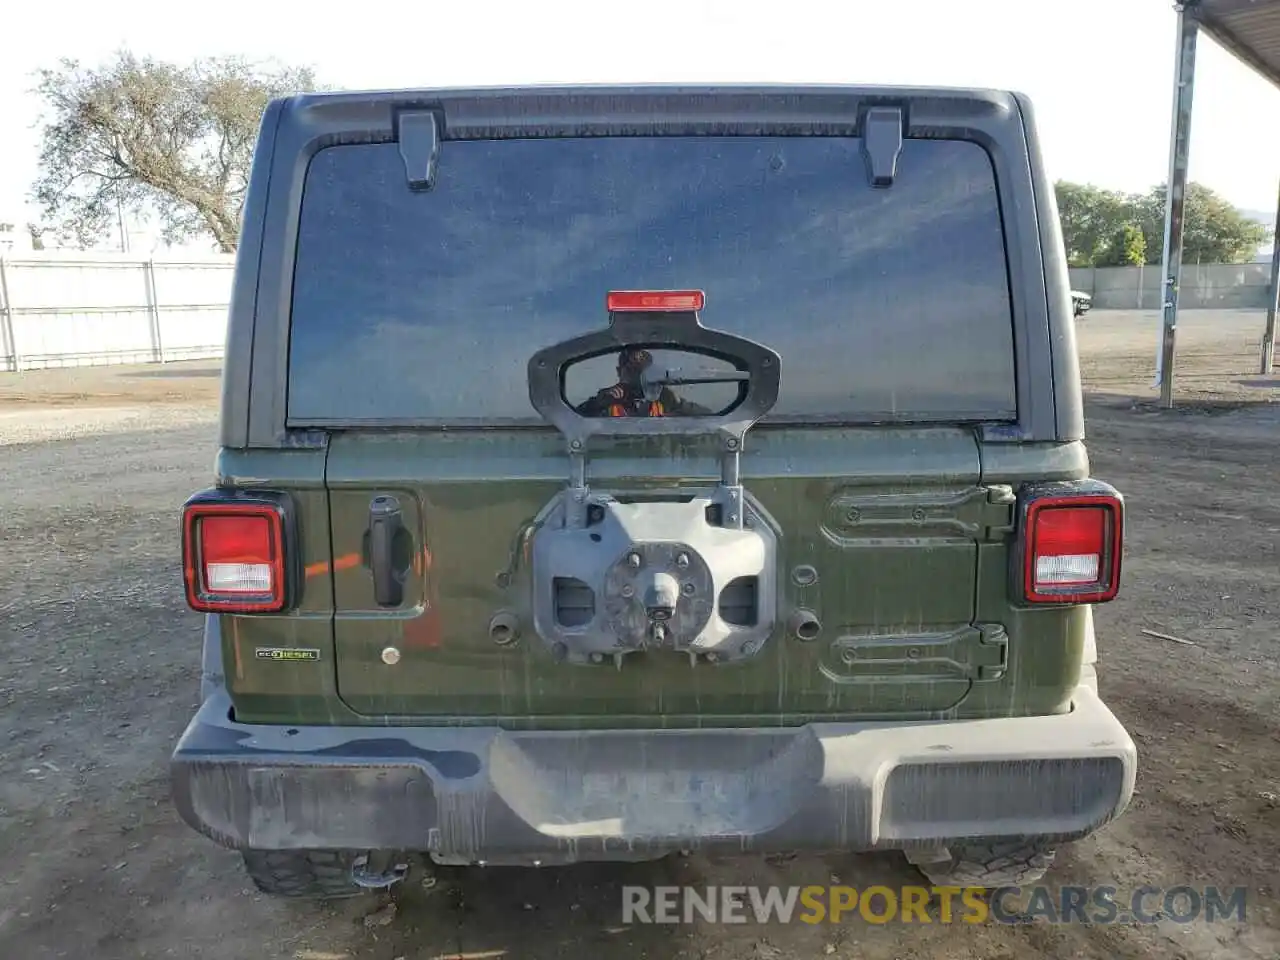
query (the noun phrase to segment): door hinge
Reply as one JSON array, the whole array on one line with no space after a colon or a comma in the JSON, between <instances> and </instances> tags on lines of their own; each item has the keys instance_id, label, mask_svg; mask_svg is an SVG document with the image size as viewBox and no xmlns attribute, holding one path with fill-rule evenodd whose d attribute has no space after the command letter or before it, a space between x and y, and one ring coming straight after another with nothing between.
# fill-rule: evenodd
<instances>
[{"instance_id":1,"label":"door hinge","mask_svg":"<svg viewBox=\"0 0 1280 960\"><path fill-rule=\"evenodd\" d=\"M994 681L1004 676L1007 666L1008 635L1004 625L996 623L969 624L949 632L894 635L848 635L839 637L830 645L831 658L822 669L829 680L839 683L872 682L892 682L964 679L975 681Z\"/></svg>"},{"instance_id":2,"label":"door hinge","mask_svg":"<svg viewBox=\"0 0 1280 960\"><path fill-rule=\"evenodd\" d=\"M1009 638L1004 625L996 623L980 623L975 625L980 635L977 643L971 646L969 664L971 668L971 676L978 681L999 679L1003 676L1007 667L1007 658Z\"/></svg>"},{"instance_id":3,"label":"door hinge","mask_svg":"<svg viewBox=\"0 0 1280 960\"><path fill-rule=\"evenodd\" d=\"M987 488L987 494L983 512L984 539L988 541L1001 541L1013 533L1015 525L1015 516L1017 497L1012 487L1008 485L994 485Z\"/></svg>"}]
</instances>

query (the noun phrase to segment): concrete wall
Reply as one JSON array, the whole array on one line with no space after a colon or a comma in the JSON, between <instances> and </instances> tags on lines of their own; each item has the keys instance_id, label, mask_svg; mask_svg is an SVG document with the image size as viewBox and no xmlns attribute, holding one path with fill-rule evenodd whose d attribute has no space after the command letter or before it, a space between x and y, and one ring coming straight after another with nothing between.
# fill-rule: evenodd
<instances>
[{"instance_id":1,"label":"concrete wall","mask_svg":"<svg viewBox=\"0 0 1280 960\"><path fill-rule=\"evenodd\" d=\"M1267 309L1270 263L1184 265L1180 277L1179 308ZM1160 309L1162 305L1160 266L1154 265L1143 267L1070 268L1072 289L1092 294L1094 307L1100 309Z\"/></svg>"},{"instance_id":2,"label":"concrete wall","mask_svg":"<svg viewBox=\"0 0 1280 960\"><path fill-rule=\"evenodd\" d=\"M79 254L60 252L28 253L0 258L0 371L39 368L218 357L223 353L234 257L225 255L154 260L119 254Z\"/></svg>"}]
</instances>

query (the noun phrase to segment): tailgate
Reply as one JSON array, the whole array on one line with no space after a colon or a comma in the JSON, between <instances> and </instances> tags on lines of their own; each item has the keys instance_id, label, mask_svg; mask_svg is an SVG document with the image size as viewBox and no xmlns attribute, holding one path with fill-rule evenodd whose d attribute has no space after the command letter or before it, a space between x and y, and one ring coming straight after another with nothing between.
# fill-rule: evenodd
<instances>
[{"instance_id":1,"label":"tailgate","mask_svg":"<svg viewBox=\"0 0 1280 960\"><path fill-rule=\"evenodd\" d=\"M1006 663L1004 631L973 626L979 543L1001 537L1012 513L981 487L978 447L970 431L943 429L760 431L743 460L743 484L781 530L776 574L779 627L756 655L723 664L665 649L591 663L564 659L532 629L526 579L530 525L564 483L561 438L527 433L502 435L348 434L333 438L328 466L335 565L336 656L340 697L357 713L572 723L575 717L596 725L698 725L799 722L808 718L936 713L956 707L976 684L999 679ZM670 460L656 442L646 449L592 460L592 492L716 483L715 458ZM399 504L408 538L403 597L392 607L379 606L368 562L341 562L366 552L371 502L389 496ZM817 637L798 637L794 615L809 610L821 625ZM518 621L518 636L490 632L493 619L506 611Z\"/></svg>"}]
</instances>

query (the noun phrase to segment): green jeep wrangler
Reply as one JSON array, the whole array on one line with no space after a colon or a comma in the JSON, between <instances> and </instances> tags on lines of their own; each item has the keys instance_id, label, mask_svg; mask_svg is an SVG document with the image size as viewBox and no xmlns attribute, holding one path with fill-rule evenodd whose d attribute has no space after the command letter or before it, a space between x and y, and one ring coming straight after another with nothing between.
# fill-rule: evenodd
<instances>
[{"instance_id":1,"label":"green jeep wrangler","mask_svg":"<svg viewBox=\"0 0 1280 960\"><path fill-rule=\"evenodd\" d=\"M658 858L679 851L903 851L935 884L995 886L1039 877L1060 844L1088 835L1124 810L1134 789L1135 745L1097 694L1092 606L1117 595L1122 550L1123 498L1089 472L1064 244L1028 101L1011 93L950 89L637 86L300 95L271 103L262 122L247 199L227 334L216 478L182 510L186 601L205 616L202 705L172 754L173 798L187 824L241 854L261 890L288 896L339 896L388 885L434 865L527 865Z\"/></svg>"}]
</instances>

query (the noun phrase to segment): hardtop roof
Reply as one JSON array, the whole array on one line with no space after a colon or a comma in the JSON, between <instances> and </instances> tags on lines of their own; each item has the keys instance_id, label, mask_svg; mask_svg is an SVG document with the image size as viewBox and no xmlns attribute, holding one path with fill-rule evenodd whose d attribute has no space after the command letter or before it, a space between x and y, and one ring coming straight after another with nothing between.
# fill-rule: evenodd
<instances>
[{"instance_id":1,"label":"hardtop roof","mask_svg":"<svg viewBox=\"0 0 1280 960\"><path fill-rule=\"evenodd\" d=\"M330 135L361 132L370 137L392 136L396 116L402 112L430 110L440 113L442 139L513 136L617 135L655 133L715 134L728 133L855 134L866 110L880 105L903 108L908 135L928 135L929 129L947 130L980 118L991 120L1017 115L1020 95L1000 90L910 86L739 84L703 85L641 84L633 85L546 85L321 92L283 97L284 122L322 129Z\"/></svg>"}]
</instances>

